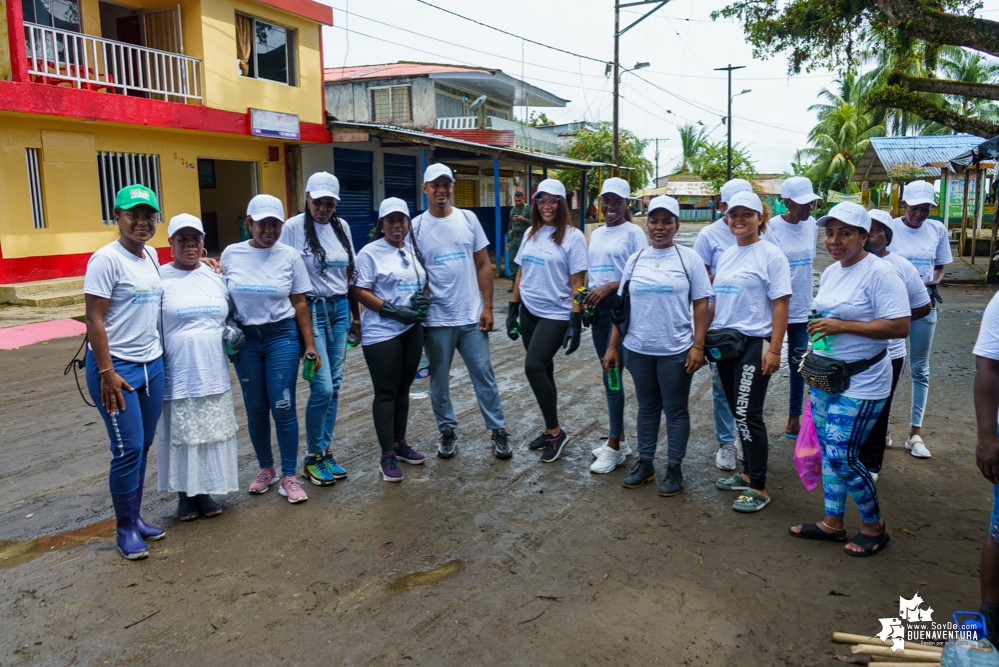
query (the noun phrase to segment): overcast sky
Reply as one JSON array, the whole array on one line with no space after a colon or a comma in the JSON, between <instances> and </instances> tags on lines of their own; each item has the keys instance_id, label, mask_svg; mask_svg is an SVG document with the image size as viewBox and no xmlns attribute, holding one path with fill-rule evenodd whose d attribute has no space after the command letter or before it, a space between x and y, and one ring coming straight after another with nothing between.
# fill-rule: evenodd
<instances>
[{"instance_id":1,"label":"overcast sky","mask_svg":"<svg viewBox=\"0 0 999 667\"><path fill-rule=\"evenodd\" d=\"M807 110L823 87L834 87L835 74L823 70L788 78L786 58L782 55L766 60L755 60L738 22L709 20L711 11L729 4L721 0L674 0L622 36L620 60L624 69L646 60L652 66L622 76L621 125L645 139L660 138L659 174L664 176L677 164L680 151L677 127L687 122L702 122L715 140L725 139L726 73L712 70L730 64L747 66L733 73L733 92L752 91L733 100L733 141L746 146L759 173L788 172L795 150L804 147L815 116ZM541 109L555 122L612 120L612 81L604 75L604 65L522 41L461 19L414 0L322 0L334 7L334 27L323 29L326 67L389 63L401 60L472 65L500 70L572 101L564 108ZM613 0L506 0L498 3L479 0L427 0L440 7L554 47L608 61L613 57ZM635 19L652 5L622 10L622 28ZM984 17L999 19L999 0L986 0ZM646 156L654 161L654 148L650 145Z\"/></svg>"}]
</instances>

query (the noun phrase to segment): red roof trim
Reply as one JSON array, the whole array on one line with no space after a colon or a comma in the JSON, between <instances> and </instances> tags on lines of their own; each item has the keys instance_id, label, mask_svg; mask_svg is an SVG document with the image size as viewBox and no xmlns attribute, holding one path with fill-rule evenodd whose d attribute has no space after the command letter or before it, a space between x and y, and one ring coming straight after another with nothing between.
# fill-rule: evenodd
<instances>
[{"instance_id":1,"label":"red roof trim","mask_svg":"<svg viewBox=\"0 0 999 667\"><path fill-rule=\"evenodd\" d=\"M213 109L208 107L134 97L38 83L0 82L0 111L44 115L154 127L250 136L249 114ZM329 132L322 124L302 122L300 130L302 142L328 143L332 140Z\"/></svg>"},{"instance_id":2,"label":"red roof trim","mask_svg":"<svg viewBox=\"0 0 999 667\"><path fill-rule=\"evenodd\" d=\"M310 0L256 0L260 3L315 21L324 25L333 26L333 11L332 7Z\"/></svg>"},{"instance_id":3,"label":"red roof trim","mask_svg":"<svg viewBox=\"0 0 999 667\"><path fill-rule=\"evenodd\" d=\"M479 144L503 147L512 147L515 143L515 132L512 130L467 129L463 130L427 129L422 132L434 135L457 139Z\"/></svg>"}]
</instances>

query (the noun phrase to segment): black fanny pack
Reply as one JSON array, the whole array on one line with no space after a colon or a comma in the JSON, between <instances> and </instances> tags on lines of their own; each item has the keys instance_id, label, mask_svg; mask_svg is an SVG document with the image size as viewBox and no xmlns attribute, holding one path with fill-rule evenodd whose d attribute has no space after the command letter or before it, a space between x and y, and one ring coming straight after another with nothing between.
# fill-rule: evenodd
<instances>
[{"instance_id":1,"label":"black fanny pack","mask_svg":"<svg viewBox=\"0 0 999 667\"><path fill-rule=\"evenodd\" d=\"M872 358L852 362L848 362L814 354L806 353L802 359L799 368L799 372L806 383L810 386L832 394L840 394L848 389L850 385L850 377L868 369L886 357L888 349L884 349Z\"/></svg>"},{"instance_id":2,"label":"black fanny pack","mask_svg":"<svg viewBox=\"0 0 999 667\"><path fill-rule=\"evenodd\" d=\"M718 329L708 331L705 338L706 353L710 360L715 362L732 360L742 355L745 350L748 339L746 335L735 329Z\"/></svg>"}]
</instances>

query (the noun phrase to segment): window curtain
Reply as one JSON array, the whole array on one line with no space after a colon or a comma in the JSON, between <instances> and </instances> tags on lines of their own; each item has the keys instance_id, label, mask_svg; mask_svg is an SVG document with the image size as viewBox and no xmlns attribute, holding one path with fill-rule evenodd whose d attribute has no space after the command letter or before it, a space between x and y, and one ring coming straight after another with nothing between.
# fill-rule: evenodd
<instances>
[{"instance_id":1,"label":"window curtain","mask_svg":"<svg viewBox=\"0 0 999 667\"><path fill-rule=\"evenodd\" d=\"M252 49L252 19L238 14L236 16L235 28L238 64L242 76L249 76L249 61L251 57Z\"/></svg>"}]
</instances>

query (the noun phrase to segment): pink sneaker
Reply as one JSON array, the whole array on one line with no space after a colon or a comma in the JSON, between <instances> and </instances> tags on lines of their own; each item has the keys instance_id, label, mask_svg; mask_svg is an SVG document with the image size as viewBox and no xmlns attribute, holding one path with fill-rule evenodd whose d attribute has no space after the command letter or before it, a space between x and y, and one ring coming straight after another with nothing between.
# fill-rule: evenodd
<instances>
[{"instance_id":1,"label":"pink sneaker","mask_svg":"<svg viewBox=\"0 0 999 667\"><path fill-rule=\"evenodd\" d=\"M269 486L279 480L274 467L268 468L261 468L255 480L249 487L249 493L254 494L261 494L267 492Z\"/></svg>"},{"instance_id":2,"label":"pink sneaker","mask_svg":"<svg viewBox=\"0 0 999 667\"><path fill-rule=\"evenodd\" d=\"M279 490L279 494L286 497L290 503L294 504L308 500L308 497L302 488L296 476L287 476L282 478Z\"/></svg>"}]
</instances>

